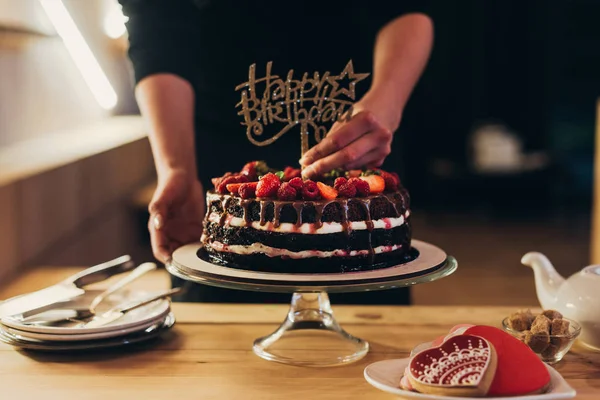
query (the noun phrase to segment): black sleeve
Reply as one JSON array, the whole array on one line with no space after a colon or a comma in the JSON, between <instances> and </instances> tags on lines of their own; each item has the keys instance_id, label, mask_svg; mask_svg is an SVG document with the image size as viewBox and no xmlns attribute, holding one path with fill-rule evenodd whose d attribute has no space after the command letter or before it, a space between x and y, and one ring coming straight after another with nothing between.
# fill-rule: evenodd
<instances>
[{"instance_id":1,"label":"black sleeve","mask_svg":"<svg viewBox=\"0 0 600 400\"><path fill-rule=\"evenodd\" d=\"M129 47L128 54L133 66L135 83L150 75L160 73L172 73L192 83L194 79L194 68L195 40L198 20L196 17L198 10L190 0L119 0L123 13L128 19L126 25L129 38Z\"/></svg>"}]
</instances>

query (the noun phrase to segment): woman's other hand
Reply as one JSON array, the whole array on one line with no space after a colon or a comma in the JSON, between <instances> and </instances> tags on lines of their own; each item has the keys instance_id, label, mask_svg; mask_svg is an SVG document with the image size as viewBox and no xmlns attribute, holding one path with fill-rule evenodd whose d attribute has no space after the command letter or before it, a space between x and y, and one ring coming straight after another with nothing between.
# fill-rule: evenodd
<instances>
[{"instance_id":1,"label":"woman's other hand","mask_svg":"<svg viewBox=\"0 0 600 400\"><path fill-rule=\"evenodd\" d=\"M168 261L174 250L188 243L199 241L202 233L202 225L205 209L205 200L202 186L195 176L191 176L184 170L172 170L160 176L157 188L149 205L150 218L148 223L153 253L156 258L162 262Z\"/></svg>"}]
</instances>

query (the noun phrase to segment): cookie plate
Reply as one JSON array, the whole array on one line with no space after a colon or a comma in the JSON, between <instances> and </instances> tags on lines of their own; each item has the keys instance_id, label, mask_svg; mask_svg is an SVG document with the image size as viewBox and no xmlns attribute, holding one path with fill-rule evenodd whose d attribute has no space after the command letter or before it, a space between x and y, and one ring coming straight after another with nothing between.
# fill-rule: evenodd
<instances>
[{"instance_id":1,"label":"cookie plate","mask_svg":"<svg viewBox=\"0 0 600 400\"><path fill-rule=\"evenodd\" d=\"M364 376L368 383L380 390L409 399L418 399L422 400L426 399L437 400L472 400L472 397L456 397L432 395L403 390L399 386L400 381L411 358L405 358L403 359L393 359L376 362L366 367L364 371ZM570 399L575 397L576 392L555 369L546 364L551 377L550 386L545 393L531 395L504 397L485 397L485 399L508 400L549 400Z\"/></svg>"}]
</instances>

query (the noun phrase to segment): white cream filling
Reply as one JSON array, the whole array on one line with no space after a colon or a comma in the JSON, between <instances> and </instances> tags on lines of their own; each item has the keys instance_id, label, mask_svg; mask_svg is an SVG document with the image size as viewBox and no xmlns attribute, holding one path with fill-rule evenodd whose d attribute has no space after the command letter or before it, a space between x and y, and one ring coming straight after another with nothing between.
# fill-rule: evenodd
<instances>
[{"instance_id":1,"label":"white cream filling","mask_svg":"<svg viewBox=\"0 0 600 400\"><path fill-rule=\"evenodd\" d=\"M262 226L259 221L252 221L247 225L243 218L228 215L223 222L226 225L237 227L243 227L248 226L258 230L274 232L287 233L316 234L327 234L343 232L344 228L343 224L335 222L324 222L321 227L315 228L315 223L304 223L298 226L292 223L282 223L276 228L272 222L268 221ZM372 221L373 225L373 229L389 229L403 225L406 219L411 214L407 210L405 216L393 218L385 218ZM366 221L349 221L347 230L364 230L368 229ZM214 212L209 215L208 220L214 223L220 223L221 219L220 215Z\"/></svg>"},{"instance_id":2,"label":"white cream filling","mask_svg":"<svg viewBox=\"0 0 600 400\"><path fill-rule=\"evenodd\" d=\"M254 243L251 245L228 245L215 241L209 244L214 249L220 252L227 252L242 255L246 255L262 253L270 257L288 257L294 259L301 259L315 257L321 258L342 257L367 255L371 254L369 250L354 250L350 251L342 250L325 251L313 250L307 250L295 252L285 249L281 249L268 246L258 243ZM373 253L378 254L393 251L400 249L403 245L395 245L391 246L380 246L373 249Z\"/></svg>"}]
</instances>

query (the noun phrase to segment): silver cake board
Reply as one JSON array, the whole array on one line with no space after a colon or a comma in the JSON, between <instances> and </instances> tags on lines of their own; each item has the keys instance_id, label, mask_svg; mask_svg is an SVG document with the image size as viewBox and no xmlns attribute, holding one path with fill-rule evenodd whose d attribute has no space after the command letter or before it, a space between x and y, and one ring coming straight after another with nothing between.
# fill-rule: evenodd
<instances>
[{"instance_id":1,"label":"silver cake board","mask_svg":"<svg viewBox=\"0 0 600 400\"><path fill-rule=\"evenodd\" d=\"M412 246L417 252L416 259L396 265L390 264L384 268L352 272L303 274L263 272L228 267L211 263L198 256L202 246L199 242L186 245L176 250L166 267L171 274L186 280L202 284L232 289L268 292L278 292L293 293L290 309L281 325L273 333L255 340L253 350L258 356L268 360L293 365L319 367L344 365L361 359L368 353L369 345L367 341L353 336L342 329L335 319L327 293L340 292L354 292L392 289L430 282L443 278L455 272L457 268L457 261L435 245L413 239ZM306 343L307 335L313 340L323 340L332 351L322 352L324 342L316 345L314 350L307 349L301 352L295 351ZM285 268L284 261L281 268Z\"/></svg>"}]
</instances>

